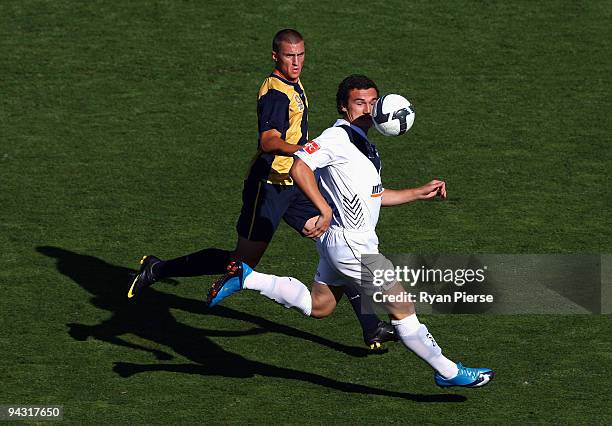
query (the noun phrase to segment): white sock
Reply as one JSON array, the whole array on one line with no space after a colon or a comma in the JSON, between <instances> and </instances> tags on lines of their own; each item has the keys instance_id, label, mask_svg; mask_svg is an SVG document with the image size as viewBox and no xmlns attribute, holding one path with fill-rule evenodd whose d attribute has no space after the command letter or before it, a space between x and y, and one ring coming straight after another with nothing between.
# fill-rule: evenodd
<instances>
[{"instance_id":1,"label":"white sock","mask_svg":"<svg viewBox=\"0 0 612 426\"><path fill-rule=\"evenodd\" d=\"M246 278L244 282L244 288L258 291L263 295L283 305L288 308L296 308L306 316L310 316L312 309L312 301L310 293L307 287L297 279L289 277L281 277L260 273L253 270Z\"/></svg>"},{"instance_id":2,"label":"white sock","mask_svg":"<svg viewBox=\"0 0 612 426\"><path fill-rule=\"evenodd\" d=\"M417 355L424 360L441 375L447 379L455 377L458 373L458 369L455 363L442 355L442 351L432 336L428 331L426 326L420 323L415 313L401 320L392 320L391 322L395 327L398 334L403 344Z\"/></svg>"}]
</instances>

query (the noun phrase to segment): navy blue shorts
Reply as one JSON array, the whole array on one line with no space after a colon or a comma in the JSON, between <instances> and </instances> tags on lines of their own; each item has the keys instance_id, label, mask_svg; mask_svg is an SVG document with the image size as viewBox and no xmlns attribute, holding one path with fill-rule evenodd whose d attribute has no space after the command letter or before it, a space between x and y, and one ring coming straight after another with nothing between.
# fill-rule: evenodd
<instances>
[{"instance_id":1,"label":"navy blue shorts","mask_svg":"<svg viewBox=\"0 0 612 426\"><path fill-rule=\"evenodd\" d=\"M282 218L285 222L300 234L307 220L320 214L317 210L296 185L276 185L247 178L244 183L242 197L243 203L241 213L236 227L238 235L251 241L261 241L270 242Z\"/></svg>"}]
</instances>

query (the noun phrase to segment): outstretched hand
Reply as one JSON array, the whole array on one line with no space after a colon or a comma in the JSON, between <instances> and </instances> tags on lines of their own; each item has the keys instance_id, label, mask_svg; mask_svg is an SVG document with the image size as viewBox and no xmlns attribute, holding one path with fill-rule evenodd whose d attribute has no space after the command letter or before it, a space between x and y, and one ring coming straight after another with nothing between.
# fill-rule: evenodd
<instances>
[{"instance_id":1,"label":"outstretched hand","mask_svg":"<svg viewBox=\"0 0 612 426\"><path fill-rule=\"evenodd\" d=\"M418 199L430 199L438 195L442 198L446 198L447 195L446 190L446 185L445 181L436 180L432 180L426 184L416 189L416 194Z\"/></svg>"}]
</instances>

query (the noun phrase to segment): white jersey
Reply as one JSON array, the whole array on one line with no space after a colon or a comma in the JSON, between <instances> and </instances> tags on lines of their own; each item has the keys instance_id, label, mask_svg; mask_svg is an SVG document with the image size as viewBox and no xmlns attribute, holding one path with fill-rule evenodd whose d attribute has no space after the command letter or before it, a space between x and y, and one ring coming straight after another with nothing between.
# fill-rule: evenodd
<instances>
[{"instance_id":1,"label":"white jersey","mask_svg":"<svg viewBox=\"0 0 612 426\"><path fill-rule=\"evenodd\" d=\"M333 127L327 129L318 137L306 145L294 154L302 160L313 170L319 169L322 192L332 201L333 215L331 227L338 227L351 230L374 230L378 220L381 204L381 196L383 192L379 168L375 166L376 161L380 166L380 160L374 146L370 145L362 130L351 127L354 135L370 149L371 159L364 155L351 140L346 130L340 126L350 126L346 120L338 119Z\"/></svg>"}]
</instances>

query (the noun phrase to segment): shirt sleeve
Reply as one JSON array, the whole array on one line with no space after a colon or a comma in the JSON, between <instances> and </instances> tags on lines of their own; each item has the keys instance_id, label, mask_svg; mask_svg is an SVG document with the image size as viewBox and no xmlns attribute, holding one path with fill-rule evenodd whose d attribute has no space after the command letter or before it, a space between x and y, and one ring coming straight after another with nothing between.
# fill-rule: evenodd
<instances>
[{"instance_id":1,"label":"shirt sleeve","mask_svg":"<svg viewBox=\"0 0 612 426\"><path fill-rule=\"evenodd\" d=\"M287 96L281 92L273 89L271 89L266 94L259 98L258 103L258 109L259 131L261 133L274 128L282 134L287 131L289 124L289 100Z\"/></svg>"},{"instance_id":2,"label":"shirt sleeve","mask_svg":"<svg viewBox=\"0 0 612 426\"><path fill-rule=\"evenodd\" d=\"M346 160L342 146L348 139L348 137L343 129L337 127L333 127L326 130L317 138L307 143L299 150L295 153L295 157L299 158L303 161L313 170L325 167L330 165L344 163Z\"/></svg>"}]
</instances>

